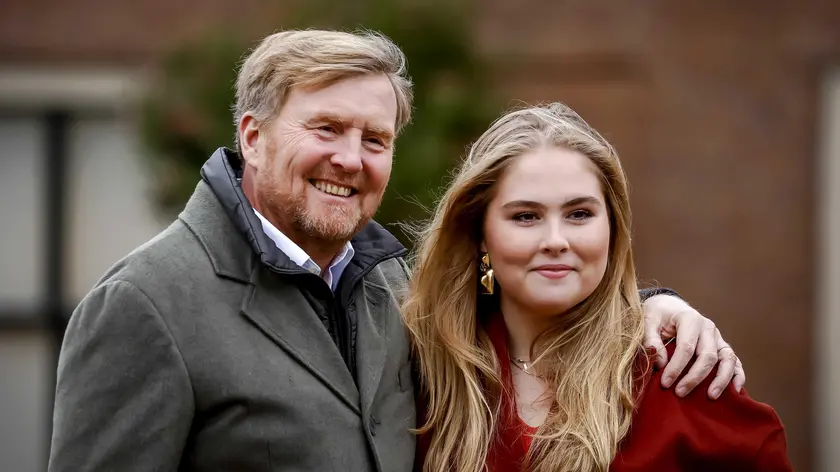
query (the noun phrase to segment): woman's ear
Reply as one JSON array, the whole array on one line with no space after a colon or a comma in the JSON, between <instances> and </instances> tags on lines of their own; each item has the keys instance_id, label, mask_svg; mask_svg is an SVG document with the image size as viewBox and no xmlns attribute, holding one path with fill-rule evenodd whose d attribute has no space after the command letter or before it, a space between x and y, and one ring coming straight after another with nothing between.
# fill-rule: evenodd
<instances>
[{"instance_id":1,"label":"woman's ear","mask_svg":"<svg viewBox=\"0 0 840 472\"><path fill-rule=\"evenodd\" d=\"M480 251L483 252L487 252L486 244L485 244L483 240L480 244Z\"/></svg>"}]
</instances>

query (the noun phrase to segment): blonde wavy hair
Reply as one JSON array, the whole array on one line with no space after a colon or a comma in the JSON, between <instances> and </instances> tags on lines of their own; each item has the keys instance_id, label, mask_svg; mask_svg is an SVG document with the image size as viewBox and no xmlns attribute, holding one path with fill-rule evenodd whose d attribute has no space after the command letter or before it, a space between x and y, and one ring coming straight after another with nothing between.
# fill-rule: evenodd
<instances>
[{"instance_id":1,"label":"blonde wavy hair","mask_svg":"<svg viewBox=\"0 0 840 472\"><path fill-rule=\"evenodd\" d=\"M556 325L539 337L532 348L553 395L553 404L534 441L526 461L527 471L607 471L623 438L628 434L635 402L638 360L642 358L643 318L631 248L631 222L627 181L615 149L573 110L559 103L514 110L500 118L476 141L438 205L431 222L419 231L409 291L403 305L403 316L411 334L415 359L419 368L421 393L427 403L427 417L417 433L430 435L431 440L423 471L477 472L483 469L496 431L502 393L500 362L483 327L485 318L498 309L498 298L479 294L478 264L484 216L497 182L518 156L543 147L560 147L581 152L596 164L610 217L611 234L607 272L593 293L571 311L557 317Z\"/></svg>"}]
</instances>

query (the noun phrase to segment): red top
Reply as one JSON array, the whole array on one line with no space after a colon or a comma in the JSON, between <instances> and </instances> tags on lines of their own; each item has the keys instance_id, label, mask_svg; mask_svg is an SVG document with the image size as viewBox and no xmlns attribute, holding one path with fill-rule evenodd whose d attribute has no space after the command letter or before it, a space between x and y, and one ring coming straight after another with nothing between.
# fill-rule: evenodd
<instances>
[{"instance_id":1,"label":"red top","mask_svg":"<svg viewBox=\"0 0 840 472\"><path fill-rule=\"evenodd\" d=\"M661 370L651 370L642 378L642 391L628 436L624 439L610 468L610 472L673 471L755 471L770 472L793 471L787 455L783 426L775 412L770 406L751 399L743 388L740 394L730 384L717 401L708 400L706 392L714 376L714 372L686 397L680 399L672 390L661 388ZM536 429L528 426L517 415L514 400L510 395L504 395L502 400L500 421L497 439L491 446L487 461L488 472L519 472ZM507 331L502 316L495 316L488 324L487 329L499 359L508 360ZM418 442L417 464L419 471L429 444L429 438L421 436ZM513 390L509 362L501 362L502 378L508 392ZM424 404L418 403L418 418L423 419ZM669 358L673 353L673 346L669 346Z\"/></svg>"}]
</instances>

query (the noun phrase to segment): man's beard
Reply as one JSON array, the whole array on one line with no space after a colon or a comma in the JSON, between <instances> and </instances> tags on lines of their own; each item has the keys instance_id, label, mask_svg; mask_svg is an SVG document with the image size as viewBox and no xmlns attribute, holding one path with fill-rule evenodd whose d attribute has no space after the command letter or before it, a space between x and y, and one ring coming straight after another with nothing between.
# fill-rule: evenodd
<instances>
[{"instance_id":1,"label":"man's beard","mask_svg":"<svg viewBox=\"0 0 840 472\"><path fill-rule=\"evenodd\" d=\"M348 241L370 220L371 215L364 215L359 207L349 208L345 206L333 205L326 205L316 215L307 211L306 195L299 195L292 199L286 210L291 212L295 229L300 231L310 237L328 241Z\"/></svg>"},{"instance_id":2,"label":"man's beard","mask_svg":"<svg viewBox=\"0 0 840 472\"><path fill-rule=\"evenodd\" d=\"M292 195L276 190L280 187L275 184L275 177L271 168L265 168L258 175L257 195L266 210L277 219L291 225L291 230L310 238L331 242L348 241L369 222L373 215L362 211L358 206L350 207L343 205L335 205L327 204L322 206L314 212L308 211L306 190L296 195Z\"/></svg>"}]
</instances>

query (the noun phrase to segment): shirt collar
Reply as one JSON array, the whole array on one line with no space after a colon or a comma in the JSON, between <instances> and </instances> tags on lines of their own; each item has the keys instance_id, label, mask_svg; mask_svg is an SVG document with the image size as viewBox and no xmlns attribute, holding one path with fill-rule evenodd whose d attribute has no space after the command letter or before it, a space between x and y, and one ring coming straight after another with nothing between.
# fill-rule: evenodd
<instances>
[{"instance_id":1,"label":"shirt collar","mask_svg":"<svg viewBox=\"0 0 840 472\"><path fill-rule=\"evenodd\" d=\"M352 259L355 253L353 246L349 241L345 244L341 251L333 260L330 266L324 271L317 265L307 253L277 228L255 209L254 212L261 222L263 230L268 237L274 242L276 246L296 264L302 268L314 274L321 276L330 287L332 291L335 291L341 276L344 270Z\"/></svg>"}]
</instances>

